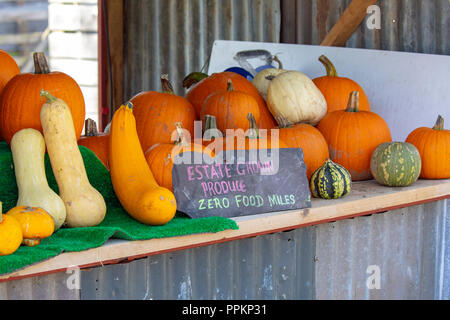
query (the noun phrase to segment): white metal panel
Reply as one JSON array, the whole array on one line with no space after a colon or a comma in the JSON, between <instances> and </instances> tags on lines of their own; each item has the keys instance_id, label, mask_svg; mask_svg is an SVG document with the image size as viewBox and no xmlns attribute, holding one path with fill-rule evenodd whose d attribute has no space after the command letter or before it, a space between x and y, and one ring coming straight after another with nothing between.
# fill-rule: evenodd
<instances>
[{"instance_id":1,"label":"white metal panel","mask_svg":"<svg viewBox=\"0 0 450 320\"><path fill-rule=\"evenodd\" d=\"M283 63L285 69L300 71L313 78L324 75L325 71L323 66L318 60L319 55L324 54L333 61L340 76L348 77L358 82L364 89L371 103L372 110L384 118L390 127L393 140L403 142L411 131L420 126L433 127L439 113L450 122L450 107L446 101L450 88L448 77L450 73L450 56L363 49L328 47L305 45L234 41L216 40L213 46L208 73L220 72L231 66L240 66L234 58L237 52L246 50L263 49L277 55Z\"/></svg>"}]
</instances>

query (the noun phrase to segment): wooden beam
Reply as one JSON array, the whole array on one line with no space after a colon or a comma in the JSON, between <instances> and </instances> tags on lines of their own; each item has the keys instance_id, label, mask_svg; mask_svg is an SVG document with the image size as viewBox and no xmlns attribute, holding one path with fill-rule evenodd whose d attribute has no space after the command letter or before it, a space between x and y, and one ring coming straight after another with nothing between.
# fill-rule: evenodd
<instances>
[{"instance_id":1,"label":"wooden beam","mask_svg":"<svg viewBox=\"0 0 450 320\"><path fill-rule=\"evenodd\" d=\"M368 7L377 3L377 0L353 0L344 12L337 22L329 32L321 44L323 46L345 46L348 40L364 19L367 13L367 9Z\"/></svg>"}]
</instances>

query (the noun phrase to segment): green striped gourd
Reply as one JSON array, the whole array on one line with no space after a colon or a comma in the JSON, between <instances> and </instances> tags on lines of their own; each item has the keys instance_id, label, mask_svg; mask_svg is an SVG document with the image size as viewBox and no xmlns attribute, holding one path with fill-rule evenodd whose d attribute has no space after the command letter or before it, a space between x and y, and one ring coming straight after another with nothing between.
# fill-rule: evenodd
<instances>
[{"instance_id":1,"label":"green striped gourd","mask_svg":"<svg viewBox=\"0 0 450 320\"><path fill-rule=\"evenodd\" d=\"M374 151L371 157L370 168L373 176L379 184L392 187L403 187L408 186L415 182L419 177L421 170L421 157L416 147L410 143L404 142L387 142L379 145Z\"/></svg>"},{"instance_id":2,"label":"green striped gourd","mask_svg":"<svg viewBox=\"0 0 450 320\"><path fill-rule=\"evenodd\" d=\"M342 166L333 162L331 159L327 159L324 164L313 172L310 179L310 190L313 197L327 199L335 199L343 197L350 192L352 180L349 172Z\"/></svg>"}]
</instances>

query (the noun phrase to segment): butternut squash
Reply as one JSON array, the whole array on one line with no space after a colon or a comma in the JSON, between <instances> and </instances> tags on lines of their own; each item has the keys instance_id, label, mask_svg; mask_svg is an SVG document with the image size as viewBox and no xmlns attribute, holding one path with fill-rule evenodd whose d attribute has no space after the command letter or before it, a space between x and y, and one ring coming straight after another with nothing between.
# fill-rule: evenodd
<instances>
[{"instance_id":1,"label":"butternut squash","mask_svg":"<svg viewBox=\"0 0 450 320\"><path fill-rule=\"evenodd\" d=\"M125 105L122 105L114 114L111 124L110 132L109 161L111 178L114 190L121 204L131 217L144 224L153 225L162 225L167 223L174 217L177 207L175 197L171 191L158 185L146 161L136 130L136 123L132 108L132 104L130 102Z\"/></svg>"},{"instance_id":2,"label":"butternut squash","mask_svg":"<svg viewBox=\"0 0 450 320\"><path fill-rule=\"evenodd\" d=\"M40 95L48 99L43 105L40 112L40 118L43 129L44 137L48 152L52 169L56 179L60 192L60 196L64 202L66 209L66 225L69 227L86 227L98 225L102 222L106 214L106 205L103 197L90 183L88 179L81 154L78 146L73 122L70 110L66 103L62 99L56 98L46 91L42 90Z\"/></svg>"},{"instance_id":3,"label":"butternut squash","mask_svg":"<svg viewBox=\"0 0 450 320\"><path fill-rule=\"evenodd\" d=\"M30 128L19 130L15 133L11 141L11 148L18 191L18 197L17 206L40 207L50 214L54 222L55 231L59 229L65 221L66 217L66 209L63 201L49 186L46 178L44 161L45 151L45 143L44 138L38 130Z\"/></svg>"}]
</instances>

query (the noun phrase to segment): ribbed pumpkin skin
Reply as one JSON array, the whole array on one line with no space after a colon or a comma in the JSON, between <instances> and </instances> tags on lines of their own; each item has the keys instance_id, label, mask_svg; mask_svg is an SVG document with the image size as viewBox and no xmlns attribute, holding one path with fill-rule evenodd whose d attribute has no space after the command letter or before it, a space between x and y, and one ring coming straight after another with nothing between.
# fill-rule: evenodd
<instances>
[{"instance_id":1,"label":"ribbed pumpkin skin","mask_svg":"<svg viewBox=\"0 0 450 320\"><path fill-rule=\"evenodd\" d=\"M410 143L396 142L388 142L380 145L376 148L371 157L370 169L373 176L379 184L392 187L403 187L408 186L417 181L421 170L421 160L420 155L416 147Z\"/></svg>"},{"instance_id":2,"label":"ribbed pumpkin skin","mask_svg":"<svg viewBox=\"0 0 450 320\"><path fill-rule=\"evenodd\" d=\"M194 128L194 121L198 119L194 108L191 103L184 98L174 94L152 91L148 91L139 93L130 100L133 105L133 111L136 121L136 128L143 151L146 151L148 148L157 143L169 143L173 142L172 135L176 130L175 123L180 122L184 129L188 130L193 138Z\"/></svg>"},{"instance_id":3,"label":"ribbed pumpkin skin","mask_svg":"<svg viewBox=\"0 0 450 320\"><path fill-rule=\"evenodd\" d=\"M102 133L95 136L82 136L78 141L78 145L84 146L94 152L101 161L105 166L107 168L109 168L108 162L109 152L109 134L105 133Z\"/></svg>"},{"instance_id":4,"label":"ribbed pumpkin skin","mask_svg":"<svg viewBox=\"0 0 450 320\"><path fill-rule=\"evenodd\" d=\"M248 113L252 113L258 123L260 116L258 104L252 96L243 92L232 90L228 90L226 91L218 91L212 94L205 100L201 113L201 118L204 124L205 122L205 116L210 115L215 116L218 129L222 132L226 132L227 129L238 129L249 130L249 122L247 118Z\"/></svg>"},{"instance_id":5,"label":"ribbed pumpkin skin","mask_svg":"<svg viewBox=\"0 0 450 320\"><path fill-rule=\"evenodd\" d=\"M238 74L233 72L222 72L220 73L215 73L196 84L187 92L185 97L191 102L198 114L200 114L203 106L203 104L207 97L213 93L220 90L226 90L228 80L232 80L235 91L241 91L251 95L256 101L258 103L260 116L257 122L259 128L266 129L270 129L276 127L276 123L267 106L265 101L257 89L250 81Z\"/></svg>"},{"instance_id":6,"label":"ribbed pumpkin skin","mask_svg":"<svg viewBox=\"0 0 450 320\"><path fill-rule=\"evenodd\" d=\"M313 126L306 124L298 124L291 127L281 128L279 130L279 139L285 143L288 148L303 148L304 159L307 169L307 177L310 178L313 172L323 164L329 157L329 152L327 142L319 130Z\"/></svg>"},{"instance_id":7,"label":"ribbed pumpkin skin","mask_svg":"<svg viewBox=\"0 0 450 320\"><path fill-rule=\"evenodd\" d=\"M1 68L0 73L0 95L7 82L10 80L16 75L20 73L20 70L17 64L12 56L7 52L1 49L0 50L0 64Z\"/></svg>"},{"instance_id":8,"label":"ribbed pumpkin skin","mask_svg":"<svg viewBox=\"0 0 450 320\"><path fill-rule=\"evenodd\" d=\"M414 145L418 150L421 156L422 162L422 166L420 178L425 179L450 179L450 130L443 129L443 122L441 129L423 127L417 128L408 135L406 141Z\"/></svg>"},{"instance_id":9,"label":"ribbed pumpkin skin","mask_svg":"<svg viewBox=\"0 0 450 320\"><path fill-rule=\"evenodd\" d=\"M351 190L351 185L352 181L350 173L342 166L335 163L328 159L322 166L314 171L310 180L310 190L313 197L327 199L338 199L348 194Z\"/></svg>"},{"instance_id":10,"label":"ribbed pumpkin skin","mask_svg":"<svg viewBox=\"0 0 450 320\"><path fill-rule=\"evenodd\" d=\"M66 102L70 109L75 129L76 139L80 137L84 126L85 116L85 101L81 89L74 79L62 72L52 72L48 74L34 74L32 73L20 74L11 79L4 88L0 103L0 129L3 137L9 145L13 135L18 131L25 128L32 128L37 130L43 132L40 120L40 111L45 99L40 97L40 93L42 89L48 92Z\"/></svg>"},{"instance_id":11,"label":"ribbed pumpkin skin","mask_svg":"<svg viewBox=\"0 0 450 320\"><path fill-rule=\"evenodd\" d=\"M177 146L173 144L157 144L148 149L145 153L146 160L151 170L156 181L160 186L168 189L173 192L172 174L173 164L173 158L181 153L190 151L200 153L206 153L209 157L213 158L214 154L204 146L200 144L195 144L193 143L186 146Z\"/></svg>"}]
</instances>

